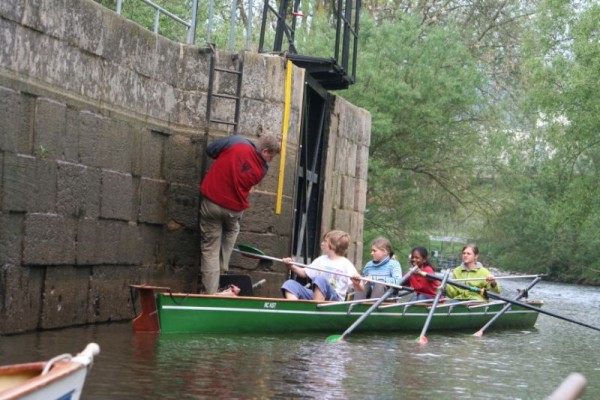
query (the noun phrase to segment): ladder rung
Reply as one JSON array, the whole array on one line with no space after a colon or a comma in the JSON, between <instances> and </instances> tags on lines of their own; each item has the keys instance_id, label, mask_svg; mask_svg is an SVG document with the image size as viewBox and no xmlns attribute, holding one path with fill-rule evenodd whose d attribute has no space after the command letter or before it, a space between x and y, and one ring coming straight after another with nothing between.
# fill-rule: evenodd
<instances>
[{"instance_id":1,"label":"ladder rung","mask_svg":"<svg viewBox=\"0 0 600 400\"><path fill-rule=\"evenodd\" d=\"M238 124L236 122L222 121L224 120L211 119L210 122L212 123L216 123L229 125L233 125L234 126Z\"/></svg>"},{"instance_id":2,"label":"ladder rung","mask_svg":"<svg viewBox=\"0 0 600 400\"><path fill-rule=\"evenodd\" d=\"M241 72L237 70L233 70L216 67L213 69L216 71L229 73L233 74L237 74L237 75L241 74Z\"/></svg>"},{"instance_id":3,"label":"ladder rung","mask_svg":"<svg viewBox=\"0 0 600 400\"><path fill-rule=\"evenodd\" d=\"M221 94L213 93L212 96L222 98L230 99L234 100L238 100L240 98L237 96L225 94Z\"/></svg>"}]
</instances>

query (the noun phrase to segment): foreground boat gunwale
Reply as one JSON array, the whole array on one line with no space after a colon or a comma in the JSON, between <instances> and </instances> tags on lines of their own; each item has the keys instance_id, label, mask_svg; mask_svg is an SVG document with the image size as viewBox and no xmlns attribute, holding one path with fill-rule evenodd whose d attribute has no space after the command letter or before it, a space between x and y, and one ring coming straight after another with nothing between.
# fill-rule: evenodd
<instances>
[{"instance_id":1,"label":"foreground boat gunwale","mask_svg":"<svg viewBox=\"0 0 600 400\"><path fill-rule=\"evenodd\" d=\"M24 398L31 399L49 399L53 398L60 399L79 399L86 379L95 355L99 354L99 345L90 342L83 351L75 356L68 354L60 355L49 360L0 366L0 400L8 400Z\"/></svg>"}]
</instances>

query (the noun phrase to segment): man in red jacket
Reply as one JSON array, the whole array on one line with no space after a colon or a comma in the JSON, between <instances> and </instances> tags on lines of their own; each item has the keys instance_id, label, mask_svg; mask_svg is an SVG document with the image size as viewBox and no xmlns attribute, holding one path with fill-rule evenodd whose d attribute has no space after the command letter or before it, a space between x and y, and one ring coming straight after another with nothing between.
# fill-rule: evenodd
<instances>
[{"instance_id":1,"label":"man in red jacket","mask_svg":"<svg viewBox=\"0 0 600 400\"><path fill-rule=\"evenodd\" d=\"M240 229L239 222L245 209L250 205L247 199L252 187L260 182L268 171L268 164L281 150L279 140L273 136L266 135L259 138L256 145L251 141L239 135L235 135L220 139L210 144L206 150L207 155L215 160L204 178L200 188L202 199L200 210L201 258L202 283L207 294L214 294L218 291L220 273L228 271L230 257Z\"/></svg>"}]
</instances>

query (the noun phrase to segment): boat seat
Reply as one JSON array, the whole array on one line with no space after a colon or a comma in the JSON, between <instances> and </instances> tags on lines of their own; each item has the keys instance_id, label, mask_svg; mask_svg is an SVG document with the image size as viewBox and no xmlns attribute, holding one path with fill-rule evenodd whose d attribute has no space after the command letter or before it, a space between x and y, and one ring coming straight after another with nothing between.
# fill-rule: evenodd
<instances>
[{"instance_id":1,"label":"boat seat","mask_svg":"<svg viewBox=\"0 0 600 400\"><path fill-rule=\"evenodd\" d=\"M253 296L253 289L251 279L249 275L239 274L226 274L220 276L219 288L226 288L230 285L234 285L240 288L239 296Z\"/></svg>"}]
</instances>

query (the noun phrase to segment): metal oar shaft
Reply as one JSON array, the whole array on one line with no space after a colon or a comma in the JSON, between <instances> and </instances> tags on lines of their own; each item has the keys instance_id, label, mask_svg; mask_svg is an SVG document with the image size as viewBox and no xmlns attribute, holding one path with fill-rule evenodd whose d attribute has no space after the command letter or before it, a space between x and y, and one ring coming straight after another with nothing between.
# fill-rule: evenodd
<instances>
[{"instance_id":1,"label":"metal oar shaft","mask_svg":"<svg viewBox=\"0 0 600 400\"><path fill-rule=\"evenodd\" d=\"M495 280L506 279L513 279L532 278L540 278L543 276L541 275L519 275L521 276L516 275L512 276L495 276L494 278ZM454 279L453 281L457 282L464 281L470 281L485 280L488 278L484 277L477 277L473 278L466 278Z\"/></svg>"},{"instance_id":2,"label":"metal oar shaft","mask_svg":"<svg viewBox=\"0 0 600 400\"><path fill-rule=\"evenodd\" d=\"M600 332L600 328L578 321L547 311L529 304L517 301L507 298L498 295L485 289L482 289L465 285L450 279L446 283L476 293L480 293L485 297L489 297L494 299L506 301L506 302L525 308L544 314L560 319L593 329ZM426 274L426 277L430 279L441 281L443 279L431 274Z\"/></svg>"},{"instance_id":3,"label":"metal oar shaft","mask_svg":"<svg viewBox=\"0 0 600 400\"><path fill-rule=\"evenodd\" d=\"M480 337L484 331L488 328L499 318L513 305L508 302L500 311L481 328L477 333ZM514 299L516 301L520 299L528 293L526 292L530 289L542 279L538 276L530 283L526 289L518 294Z\"/></svg>"},{"instance_id":4,"label":"metal oar shaft","mask_svg":"<svg viewBox=\"0 0 600 400\"><path fill-rule=\"evenodd\" d=\"M244 256L252 258L258 258L285 263L283 259L265 255L252 253L243 251L238 249L233 250L237 252ZM343 276L350 278L352 278L351 275L339 272L331 271L296 262L292 262L288 264L290 264L305 268L316 270L322 272ZM358 278L363 281L368 282L385 285L385 286L401 290L412 290L412 288L376 280L363 277Z\"/></svg>"},{"instance_id":5,"label":"metal oar shaft","mask_svg":"<svg viewBox=\"0 0 600 400\"><path fill-rule=\"evenodd\" d=\"M394 288L390 288L383 294L384 295L380 298L364 313L348 328L346 330L341 336L340 340L342 340L348 335L360 324L375 310L378 308L381 303L382 303L397 290Z\"/></svg>"},{"instance_id":6,"label":"metal oar shaft","mask_svg":"<svg viewBox=\"0 0 600 400\"><path fill-rule=\"evenodd\" d=\"M422 344L427 342L425 335L426 333L438 303L441 297L444 288L448 279L449 275L449 271L446 271L443 278L442 278L440 287L437 292L433 302L429 313L428 314L422 330L420 336L420 340Z\"/></svg>"}]
</instances>

